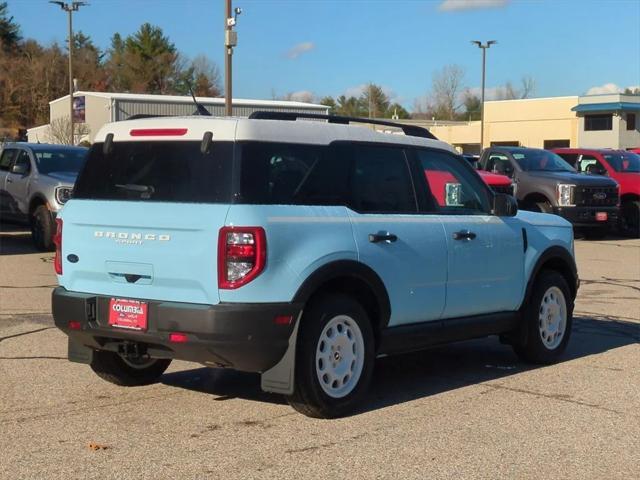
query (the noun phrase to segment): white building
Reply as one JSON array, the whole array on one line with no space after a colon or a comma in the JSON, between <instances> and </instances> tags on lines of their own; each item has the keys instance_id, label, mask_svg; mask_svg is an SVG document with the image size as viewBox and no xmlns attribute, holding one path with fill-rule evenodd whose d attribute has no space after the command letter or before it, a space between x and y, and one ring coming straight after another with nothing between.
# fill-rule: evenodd
<instances>
[{"instance_id":1,"label":"white building","mask_svg":"<svg viewBox=\"0 0 640 480\"><path fill-rule=\"evenodd\" d=\"M125 120L134 115L179 116L191 115L197 110L190 96L176 96L141 94L94 92L80 91L74 93L74 122L78 124L76 130L80 135L76 134L75 143L86 141L92 142L97 131L106 123ZM260 110L324 114L328 114L328 107L316 104L290 101L280 101L233 99L233 115L243 117ZM70 108L68 95L49 102L50 120L49 124L28 129L28 142L60 143L52 131L68 131ZM204 106L213 116L224 116L224 98L197 97L198 102Z\"/></svg>"}]
</instances>

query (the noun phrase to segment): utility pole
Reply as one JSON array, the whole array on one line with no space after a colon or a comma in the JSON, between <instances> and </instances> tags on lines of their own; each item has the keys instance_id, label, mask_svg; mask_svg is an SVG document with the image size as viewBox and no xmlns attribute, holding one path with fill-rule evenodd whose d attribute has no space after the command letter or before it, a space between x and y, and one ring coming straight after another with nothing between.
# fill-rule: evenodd
<instances>
[{"instance_id":1,"label":"utility pole","mask_svg":"<svg viewBox=\"0 0 640 480\"><path fill-rule=\"evenodd\" d=\"M490 40L484 44L480 41L474 41L470 42L482 49L482 73L481 96L481 120L480 147L480 155L484 147L484 115L485 93L485 83L486 61L486 50L492 45L498 42L494 40Z\"/></svg>"},{"instance_id":2,"label":"utility pole","mask_svg":"<svg viewBox=\"0 0 640 480\"><path fill-rule=\"evenodd\" d=\"M225 3L225 116L232 116L232 61L233 49L237 44L237 33L233 29L237 22L237 16L242 13L242 9L237 7L233 10L234 16L232 16L232 0L226 0Z\"/></svg>"},{"instance_id":3,"label":"utility pole","mask_svg":"<svg viewBox=\"0 0 640 480\"><path fill-rule=\"evenodd\" d=\"M88 5L88 3L81 1L75 1L66 3L61 1L54 1L50 0L50 3L59 5L62 9L68 13L68 64L69 86L70 126L70 142L73 146L75 144L74 131L73 106L73 98L74 88L73 81L72 58L73 40L72 17L73 12L78 11L80 7Z\"/></svg>"}]
</instances>

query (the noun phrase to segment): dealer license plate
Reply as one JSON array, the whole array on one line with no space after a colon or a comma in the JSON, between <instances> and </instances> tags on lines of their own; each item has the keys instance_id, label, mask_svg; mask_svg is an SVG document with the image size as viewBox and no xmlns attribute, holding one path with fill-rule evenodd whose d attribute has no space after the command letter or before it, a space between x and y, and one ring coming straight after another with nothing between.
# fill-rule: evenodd
<instances>
[{"instance_id":1,"label":"dealer license plate","mask_svg":"<svg viewBox=\"0 0 640 480\"><path fill-rule=\"evenodd\" d=\"M148 307L148 303L135 300L112 298L109 305L109 325L113 327L142 331L147 330Z\"/></svg>"}]
</instances>

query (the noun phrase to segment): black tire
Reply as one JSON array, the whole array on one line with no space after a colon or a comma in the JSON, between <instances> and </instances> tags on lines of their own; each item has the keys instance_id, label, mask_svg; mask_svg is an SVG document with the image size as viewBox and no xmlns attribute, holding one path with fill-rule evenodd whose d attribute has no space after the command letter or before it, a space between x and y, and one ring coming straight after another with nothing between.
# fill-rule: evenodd
<instances>
[{"instance_id":1,"label":"black tire","mask_svg":"<svg viewBox=\"0 0 640 480\"><path fill-rule=\"evenodd\" d=\"M361 401L367 392L373 373L375 354L374 335L370 320L364 308L353 299L345 295L331 294L315 298L307 307L301 321L297 344L294 393L286 399L294 409L307 416L315 418L333 418L345 415L354 409ZM363 362L359 378L352 376L353 389L338 399L327 394L324 389L331 386L322 387L316 365L316 351L321 345L320 339L327 325L338 317L344 315L356 323L360 333L364 352ZM345 359L338 359L338 364ZM343 380L343 385L349 381ZM353 362L350 369L353 371ZM351 332L346 331L345 335Z\"/></svg>"},{"instance_id":2,"label":"black tire","mask_svg":"<svg viewBox=\"0 0 640 480\"><path fill-rule=\"evenodd\" d=\"M53 238L55 231L55 223L52 215L45 205L41 205L36 208L31 217L31 229L33 242L37 249L41 251L53 251L55 247L53 242Z\"/></svg>"},{"instance_id":3,"label":"black tire","mask_svg":"<svg viewBox=\"0 0 640 480\"><path fill-rule=\"evenodd\" d=\"M624 235L634 238L640 238L640 201L628 201L622 204L620 213L621 217L621 230Z\"/></svg>"},{"instance_id":4,"label":"black tire","mask_svg":"<svg viewBox=\"0 0 640 480\"><path fill-rule=\"evenodd\" d=\"M126 363L120 355L114 352L104 351L94 351L93 355L93 359L90 365L93 371L102 379L114 384L121 386L141 386L156 383L171 363L171 359L150 359L136 368Z\"/></svg>"},{"instance_id":5,"label":"black tire","mask_svg":"<svg viewBox=\"0 0 640 480\"><path fill-rule=\"evenodd\" d=\"M516 336L513 347L517 355L524 361L537 364L551 364L557 362L566 349L571 335L574 301L565 278L555 270L542 270L537 276L529 298L521 310L522 319L521 330ZM543 323L540 317L543 307L542 303L545 295L554 287L560 290L564 298L566 317L563 333L560 337L560 342L556 345L547 345L543 340L542 327Z\"/></svg>"},{"instance_id":6,"label":"black tire","mask_svg":"<svg viewBox=\"0 0 640 480\"><path fill-rule=\"evenodd\" d=\"M584 230L584 235L586 239L591 240L600 240L604 239L607 235L608 229L604 227L594 227L592 228L588 228Z\"/></svg>"}]
</instances>

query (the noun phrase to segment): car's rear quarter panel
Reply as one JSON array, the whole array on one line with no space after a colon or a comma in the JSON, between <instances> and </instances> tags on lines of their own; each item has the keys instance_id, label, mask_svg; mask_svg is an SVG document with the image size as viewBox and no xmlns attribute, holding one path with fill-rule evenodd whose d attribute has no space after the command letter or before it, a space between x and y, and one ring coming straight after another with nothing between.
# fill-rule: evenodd
<instances>
[{"instance_id":1,"label":"car's rear quarter panel","mask_svg":"<svg viewBox=\"0 0 640 480\"><path fill-rule=\"evenodd\" d=\"M220 301L225 302L284 302L291 301L306 278L317 269L330 262L340 260L357 260L358 256L351 225L345 207L262 205L232 205L228 213L226 226L261 226L266 230L267 248L267 259L264 271L254 280L248 284L233 290L220 290Z\"/></svg>"}]
</instances>

